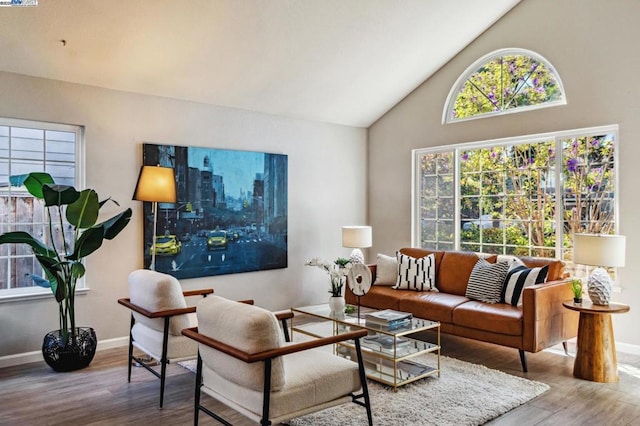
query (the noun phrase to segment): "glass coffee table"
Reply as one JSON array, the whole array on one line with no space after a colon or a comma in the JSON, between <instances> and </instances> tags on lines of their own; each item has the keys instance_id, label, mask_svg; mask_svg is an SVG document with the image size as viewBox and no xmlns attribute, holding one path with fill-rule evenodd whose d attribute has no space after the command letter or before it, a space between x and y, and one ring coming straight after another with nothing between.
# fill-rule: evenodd
<instances>
[{"instance_id":1,"label":"glass coffee table","mask_svg":"<svg viewBox=\"0 0 640 426\"><path fill-rule=\"evenodd\" d=\"M295 332L314 337L325 337L348 332L354 327L367 329L369 334L360 341L367 377L390 386L396 391L399 386L433 375L440 377L440 323L413 317L408 325L389 330L388 327L366 324L365 315L377 310L363 307L360 308L360 317L356 314L333 314L327 304L292 308L292 312L311 316L303 321L297 320L295 315L291 323L292 339ZM353 341L337 343L334 348L334 354L357 361ZM415 334L429 330L434 332L427 342L425 333ZM434 355L430 357L421 356L430 353Z\"/></svg>"}]
</instances>

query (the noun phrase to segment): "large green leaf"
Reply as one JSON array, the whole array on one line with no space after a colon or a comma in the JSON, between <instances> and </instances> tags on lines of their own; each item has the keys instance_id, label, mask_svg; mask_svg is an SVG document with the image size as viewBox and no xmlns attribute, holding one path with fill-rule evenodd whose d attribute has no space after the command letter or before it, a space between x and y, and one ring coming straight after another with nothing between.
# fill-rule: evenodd
<instances>
[{"instance_id":1,"label":"large green leaf","mask_svg":"<svg viewBox=\"0 0 640 426\"><path fill-rule=\"evenodd\" d=\"M57 259L40 255L36 255L36 258L43 268L51 286L51 289L58 303L65 299L67 295L66 287L63 281L64 279L62 270L62 266L57 260Z\"/></svg>"},{"instance_id":2,"label":"large green leaf","mask_svg":"<svg viewBox=\"0 0 640 426\"><path fill-rule=\"evenodd\" d=\"M91 189L86 189L81 192L78 199L67 207L66 211L66 215L68 222L78 228L82 229L91 228L96 223L98 216L100 206L97 193Z\"/></svg>"},{"instance_id":3,"label":"large green leaf","mask_svg":"<svg viewBox=\"0 0 640 426\"><path fill-rule=\"evenodd\" d=\"M111 240L117 236L126 226L129 222L133 211L129 208L126 210L102 223L104 227L104 238Z\"/></svg>"},{"instance_id":4,"label":"large green leaf","mask_svg":"<svg viewBox=\"0 0 640 426\"><path fill-rule=\"evenodd\" d=\"M12 185L17 186L24 185L30 194L39 199L43 199L43 186L46 184L54 184L54 180L48 173L40 172L34 172L24 175L15 175L10 177L10 181Z\"/></svg>"},{"instance_id":5,"label":"large green leaf","mask_svg":"<svg viewBox=\"0 0 640 426\"><path fill-rule=\"evenodd\" d=\"M71 260L79 260L87 256L97 250L102 245L104 234L104 226L101 224L88 229L83 232L76 242L73 253L67 258Z\"/></svg>"},{"instance_id":6,"label":"large green leaf","mask_svg":"<svg viewBox=\"0 0 640 426\"><path fill-rule=\"evenodd\" d=\"M71 270L72 275L75 281L85 275L86 270L83 264L79 261L75 261L72 265Z\"/></svg>"},{"instance_id":7,"label":"large green leaf","mask_svg":"<svg viewBox=\"0 0 640 426\"><path fill-rule=\"evenodd\" d=\"M35 253L43 256L52 257L56 257L56 252L51 248L47 246L40 241L36 239L26 232L22 231L13 231L15 232L10 232L0 235L0 244L18 244L22 243L30 245Z\"/></svg>"},{"instance_id":8,"label":"large green leaf","mask_svg":"<svg viewBox=\"0 0 640 426\"><path fill-rule=\"evenodd\" d=\"M72 204L80 197L80 193L74 187L67 185L57 185L53 184L51 185L47 184L42 187L42 190L45 202L45 206L59 206Z\"/></svg>"}]
</instances>

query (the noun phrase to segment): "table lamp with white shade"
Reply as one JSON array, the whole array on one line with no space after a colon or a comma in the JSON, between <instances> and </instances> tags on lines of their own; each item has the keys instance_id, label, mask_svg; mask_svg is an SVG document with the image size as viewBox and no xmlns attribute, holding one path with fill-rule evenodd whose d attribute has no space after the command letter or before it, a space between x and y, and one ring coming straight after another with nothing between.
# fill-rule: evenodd
<instances>
[{"instance_id":1,"label":"table lamp with white shade","mask_svg":"<svg viewBox=\"0 0 640 426\"><path fill-rule=\"evenodd\" d=\"M372 246L372 230L371 226L342 226L342 246L355 249L351 252L350 259L352 263L364 263L364 256L361 250L363 248L367 248Z\"/></svg>"},{"instance_id":2,"label":"table lamp with white shade","mask_svg":"<svg viewBox=\"0 0 640 426\"><path fill-rule=\"evenodd\" d=\"M593 304L600 305L608 305L611 299L612 287L612 280L609 274L603 267L623 267L625 264L625 244L626 240L625 236L619 235L593 234L574 234L573 241L573 263L587 265L596 267L592 272L588 279L588 294Z\"/></svg>"}]
</instances>

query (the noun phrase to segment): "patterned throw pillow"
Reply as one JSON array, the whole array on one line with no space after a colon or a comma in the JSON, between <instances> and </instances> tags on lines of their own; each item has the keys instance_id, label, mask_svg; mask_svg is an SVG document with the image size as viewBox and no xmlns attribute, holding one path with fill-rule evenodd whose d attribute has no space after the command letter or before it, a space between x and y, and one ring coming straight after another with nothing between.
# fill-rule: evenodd
<instances>
[{"instance_id":1,"label":"patterned throw pillow","mask_svg":"<svg viewBox=\"0 0 640 426\"><path fill-rule=\"evenodd\" d=\"M416 258L397 252L398 267L397 280L394 289L403 289L419 291L438 291L435 284L435 255L433 254L420 258Z\"/></svg>"},{"instance_id":2,"label":"patterned throw pillow","mask_svg":"<svg viewBox=\"0 0 640 426\"><path fill-rule=\"evenodd\" d=\"M523 289L530 286L546 282L549 269L548 265L541 267L529 268L520 260L516 260L510 267L506 276L501 296L501 302L510 304L514 306L521 306Z\"/></svg>"},{"instance_id":3,"label":"patterned throw pillow","mask_svg":"<svg viewBox=\"0 0 640 426\"><path fill-rule=\"evenodd\" d=\"M470 275L465 295L466 297L489 303L500 303L503 286L509 267L508 263L504 262L500 262L492 264L483 259L479 259L475 265Z\"/></svg>"}]
</instances>

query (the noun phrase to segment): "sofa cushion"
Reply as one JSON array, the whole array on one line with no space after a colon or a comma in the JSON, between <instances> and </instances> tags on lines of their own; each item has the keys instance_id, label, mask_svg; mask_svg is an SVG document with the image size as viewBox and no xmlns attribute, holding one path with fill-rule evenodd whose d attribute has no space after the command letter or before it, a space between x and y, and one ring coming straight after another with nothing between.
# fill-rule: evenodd
<instances>
[{"instance_id":1,"label":"sofa cushion","mask_svg":"<svg viewBox=\"0 0 640 426\"><path fill-rule=\"evenodd\" d=\"M502 291L509 266L506 262L490 263L483 259L478 260L471 273L465 295L466 297L490 303L496 303L500 302Z\"/></svg>"},{"instance_id":2,"label":"sofa cushion","mask_svg":"<svg viewBox=\"0 0 640 426\"><path fill-rule=\"evenodd\" d=\"M522 293L524 288L534 285L544 283L548 274L549 265L533 268L527 268L522 261L516 260L509 268L502 290L500 300L503 303L508 303L514 306L518 306L522 305Z\"/></svg>"},{"instance_id":3,"label":"sofa cushion","mask_svg":"<svg viewBox=\"0 0 640 426\"><path fill-rule=\"evenodd\" d=\"M398 310L405 312L411 312L415 317L446 323L453 323L452 315L453 309L457 306L470 300L463 296L453 295L440 292L425 292L421 293L413 292L407 292L406 296L398 300Z\"/></svg>"},{"instance_id":4,"label":"sofa cushion","mask_svg":"<svg viewBox=\"0 0 640 426\"><path fill-rule=\"evenodd\" d=\"M474 252L466 252L452 251L450 252L444 252L441 263L437 267L437 273L436 284L439 291L446 293L464 296L466 291L468 281L472 271L479 258ZM496 255L486 259L490 263L495 263Z\"/></svg>"},{"instance_id":5,"label":"sofa cushion","mask_svg":"<svg viewBox=\"0 0 640 426\"><path fill-rule=\"evenodd\" d=\"M435 284L435 277L436 273L435 266L435 255L431 254L421 258L416 258L397 252L398 271L397 282L393 289L401 289L419 291L437 291Z\"/></svg>"},{"instance_id":6,"label":"sofa cushion","mask_svg":"<svg viewBox=\"0 0 640 426\"><path fill-rule=\"evenodd\" d=\"M508 335L521 336L523 332L523 313L522 309L511 305L502 303L490 304L478 301L471 301L461 304L454 308L452 316L454 324L460 326Z\"/></svg>"},{"instance_id":7,"label":"sofa cushion","mask_svg":"<svg viewBox=\"0 0 640 426\"><path fill-rule=\"evenodd\" d=\"M361 305L381 309L391 309L398 310L398 301L408 293L408 291L400 291L387 286L372 286L367 294L361 297L360 300ZM350 303L357 303L357 299L355 300L351 300ZM352 299L356 299L354 295Z\"/></svg>"},{"instance_id":8,"label":"sofa cushion","mask_svg":"<svg viewBox=\"0 0 640 426\"><path fill-rule=\"evenodd\" d=\"M398 274L398 262L396 256L389 256L378 253L377 256L375 281L372 283L375 285L385 285L392 286L396 285Z\"/></svg>"}]
</instances>

